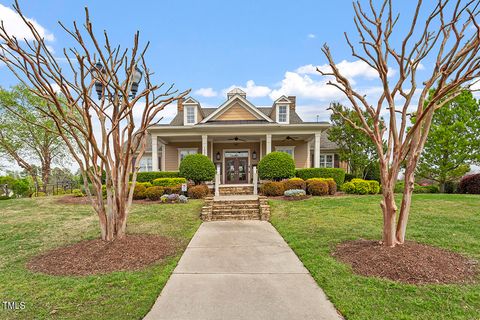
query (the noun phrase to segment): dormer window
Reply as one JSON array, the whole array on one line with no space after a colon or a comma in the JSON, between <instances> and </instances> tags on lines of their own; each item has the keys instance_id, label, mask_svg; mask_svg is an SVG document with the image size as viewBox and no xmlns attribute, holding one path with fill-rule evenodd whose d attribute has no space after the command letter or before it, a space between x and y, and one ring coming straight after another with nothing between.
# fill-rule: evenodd
<instances>
[{"instance_id":1,"label":"dormer window","mask_svg":"<svg viewBox=\"0 0 480 320\"><path fill-rule=\"evenodd\" d=\"M280 123L289 123L289 109L287 105L278 105L277 108L277 122Z\"/></svg>"},{"instance_id":2,"label":"dormer window","mask_svg":"<svg viewBox=\"0 0 480 320\"><path fill-rule=\"evenodd\" d=\"M196 124L197 120L196 110L196 106L185 106L184 109L184 124L187 125L191 125Z\"/></svg>"}]
</instances>

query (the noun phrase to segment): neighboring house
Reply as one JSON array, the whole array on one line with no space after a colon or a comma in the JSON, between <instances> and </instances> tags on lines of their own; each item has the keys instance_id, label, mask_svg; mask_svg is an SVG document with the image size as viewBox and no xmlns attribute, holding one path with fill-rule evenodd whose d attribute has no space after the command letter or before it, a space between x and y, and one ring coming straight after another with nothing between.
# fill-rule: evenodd
<instances>
[{"instance_id":1,"label":"neighboring house","mask_svg":"<svg viewBox=\"0 0 480 320\"><path fill-rule=\"evenodd\" d=\"M257 107L247 100L246 93L239 89L234 89L227 94L227 100L217 108L203 108L198 101L191 97L178 101L177 114L170 124L158 124L150 128L146 151L139 164L141 171L177 171L181 160L188 154L202 153L210 158L215 164L221 176L220 180L221 184L237 184L252 183L252 170L265 155L273 151L285 152L294 157L296 168L325 167L341 167L346 169L346 163L339 162L337 145L327 139L327 130L331 125L327 122L303 122L296 112L296 96L283 96L276 100L271 107Z\"/></svg>"}]
</instances>

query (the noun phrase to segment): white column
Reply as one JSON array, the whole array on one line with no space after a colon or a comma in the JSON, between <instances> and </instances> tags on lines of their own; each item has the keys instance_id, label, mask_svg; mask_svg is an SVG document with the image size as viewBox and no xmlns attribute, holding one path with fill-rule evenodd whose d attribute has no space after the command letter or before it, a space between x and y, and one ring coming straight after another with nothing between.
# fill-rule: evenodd
<instances>
[{"instance_id":1,"label":"white column","mask_svg":"<svg viewBox=\"0 0 480 320\"><path fill-rule=\"evenodd\" d=\"M213 140L212 138L210 145L210 159L213 161L211 162L215 161L213 151Z\"/></svg>"},{"instance_id":2,"label":"white column","mask_svg":"<svg viewBox=\"0 0 480 320\"><path fill-rule=\"evenodd\" d=\"M310 150L311 146L311 142L309 139L307 142L307 158L306 165L307 163L307 168L311 168L311 154Z\"/></svg>"},{"instance_id":3,"label":"white column","mask_svg":"<svg viewBox=\"0 0 480 320\"><path fill-rule=\"evenodd\" d=\"M266 155L270 153L271 153L272 142L271 138L272 140L272 136L271 134L267 134L266 137Z\"/></svg>"},{"instance_id":4,"label":"white column","mask_svg":"<svg viewBox=\"0 0 480 320\"><path fill-rule=\"evenodd\" d=\"M160 144L161 150L161 162L160 169L161 171L165 171L166 155L166 145L162 143Z\"/></svg>"},{"instance_id":5,"label":"white column","mask_svg":"<svg viewBox=\"0 0 480 320\"><path fill-rule=\"evenodd\" d=\"M314 144L314 166L315 168L319 168L320 166L320 139L321 133L315 133Z\"/></svg>"},{"instance_id":6,"label":"white column","mask_svg":"<svg viewBox=\"0 0 480 320\"><path fill-rule=\"evenodd\" d=\"M151 137L152 141L152 169L153 171L157 171L159 170L158 161L158 140L156 135L152 135Z\"/></svg>"},{"instance_id":7,"label":"white column","mask_svg":"<svg viewBox=\"0 0 480 320\"><path fill-rule=\"evenodd\" d=\"M208 136L204 134L203 136L202 134L202 154L206 156L208 156Z\"/></svg>"},{"instance_id":8,"label":"white column","mask_svg":"<svg viewBox=\"0 0 480 320\"><path fill-rule=\"evenodd\" d=\"M264 140L260 139L259 144L260 147L258 148L260 149L259 152L259 159L260 161L263 157L263 141Z\"/></svg>"}]
</instances>

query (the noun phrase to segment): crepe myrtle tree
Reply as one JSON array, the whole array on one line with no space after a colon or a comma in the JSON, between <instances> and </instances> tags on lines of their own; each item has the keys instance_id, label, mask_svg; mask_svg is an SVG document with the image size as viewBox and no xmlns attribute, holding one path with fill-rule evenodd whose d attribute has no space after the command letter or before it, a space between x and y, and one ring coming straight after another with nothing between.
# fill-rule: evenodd
<instances>
[{"instance_id":1,"label":"crepe myrtle tree","mask_svg":"<svg viewBox=\"0 0 480 320\"><path fill-rule=\"evenodd\" d=\"M134 35L132 49L123 49L119 46L112 46L106 31L100 39L96 36L86 7L84 25L80 28L75 21L70 29L60 22L59 23L75 44L72 48L62 50L67 67L59 65L58 60L48 48L39 31L31 21L26 19L17 2L13 7L33 35L34 40L18 39L9 32L2 23L0 27L0 59L20 81L29 87L32 92L46 101L44 105L38 105L38 112L53 120L55 133L61 136L80 169L86 191L99 218L102 239L108 241L124 237L127 220L132 201L138 167L132 168L134 158L141 158L144 153L148 128L155 123L159 112L167 105L185 96L189 91L179 92L173 89L173 85L153 84L145 58L148 43L141 49L139 45L139 31ZM105 171L106 198L102 197L102 175ZM42 125L31 119L22 119L32 125ZM94 193L89 192L88 181L92 182ZM132 182L129 186L129 175L133 170ZM44 130L53 130L45 126Z\"/></svg>"},{"instance_id":2,"label":"crepe myrtle tree","mask_svg":"<svg viewBox=\"0 0 480 320\"><path fill-rule=\"evenodd\" d=\"M480 29L477 17L480 12L478 0L461 1L437 0L434 4L431 0L423 7L423 1L419 0L415 6L410 20L405 28L395 28L401 15L394 13L391 0L385 0L380 3L370 0L367 6L362 5L360 1L353 2L354 16L354 24L358 33L358 41L357 45L345 32L345 37L353 56L362 61L377 72L382 91L378 99L371 99L353 87L352 83L338 67L327 44L323 46L322 50L328 61L328 69L316 69L323 75L329 78L328 84L335 87L342 92L360 120L359 124L345 115L345 120L358 130L363 131L374 143L378 154L383 197L381 204L383 215L383 244L390 247L404 243L412 196L415 170L428 135L434 112L473 85L480 75ZM405 164L404 179L405 183L399 214L395 199L394 188L399 172ZM430 61L434 64L420 75L417 71L423 66L428 66ZM410 128L410 114L412 110L416 115L416 121ZM398 72L394 77L388 74L392 66ZM380 118L386 114L389 118L384 125ZM373 121L367 121L365 111ZM435 89L433 94L429 97L430 89ZM384 137L388 139L384 149Z\"/></svg>"}]
</instances>

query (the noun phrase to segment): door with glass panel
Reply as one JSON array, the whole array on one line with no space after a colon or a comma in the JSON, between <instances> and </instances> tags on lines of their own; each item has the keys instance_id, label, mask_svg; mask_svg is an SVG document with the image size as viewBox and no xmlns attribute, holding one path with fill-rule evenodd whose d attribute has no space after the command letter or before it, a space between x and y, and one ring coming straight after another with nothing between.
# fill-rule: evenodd
<instances>
[{"instance_id":1,"label":"door with glass panel","mask_svg":"<svg viewBox=\"0 0 480 320\"><path fill-rule=\"evenodd\" d=\"M248 183L248 151L236 151L234 152L230 151L225 153L225 184L241 184Z\"/></svg>"}]
</instances>

